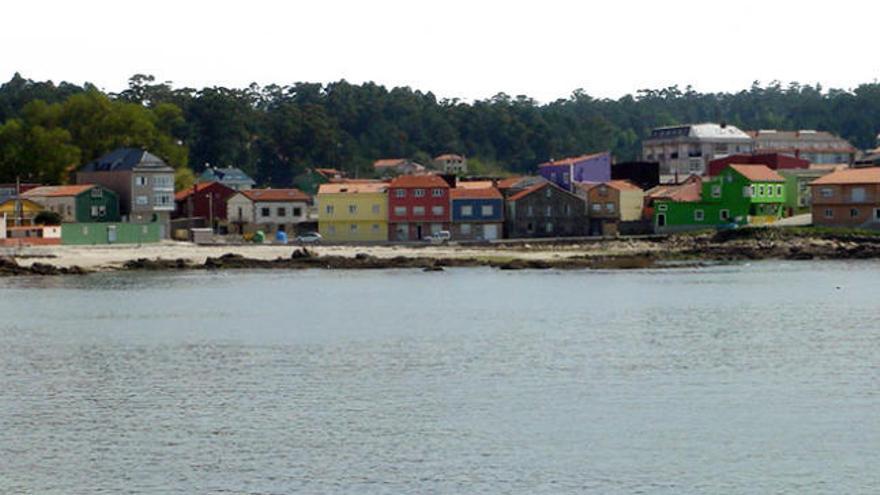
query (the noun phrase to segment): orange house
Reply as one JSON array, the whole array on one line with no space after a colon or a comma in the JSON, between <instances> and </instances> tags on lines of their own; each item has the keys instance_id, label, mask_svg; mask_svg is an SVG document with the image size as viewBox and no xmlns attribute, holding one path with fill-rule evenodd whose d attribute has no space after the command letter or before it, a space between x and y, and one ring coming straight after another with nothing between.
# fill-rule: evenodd
<instances>
[{"instance_id":1,"label":"orange house","mask_svg":"<svg viewBox=\"0 0 880 495\"><path fill-rule=\"evenodd\" d=\"M862 227L867 228L880 226L880 167L869 167L867 168L849 168L841 169L819 178L809 184L812 189L812 215L814 224L824 226Z\"/></svg>"}]
</instances>

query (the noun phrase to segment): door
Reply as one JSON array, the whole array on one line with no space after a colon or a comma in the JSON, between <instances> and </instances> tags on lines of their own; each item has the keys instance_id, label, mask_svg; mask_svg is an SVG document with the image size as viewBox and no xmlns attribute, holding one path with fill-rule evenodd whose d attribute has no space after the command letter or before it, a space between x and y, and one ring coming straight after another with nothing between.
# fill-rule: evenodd
<instances>
[{"instance_id":1,"label":"door","mask_svg":"<svg viewBox=\"0 0 880 495\"><path fill-rule=\"evenodd\" d=\"M108 237L107 242L111 244L116 242L117 240L117 229L115 225L109 225L107 231Z\"/></svg>"},{"instance_id":2,"label":"door","mask_svg":"<svg viewBox=\"0 0 880 495\"><path fill-rule=\"evenodd\" d=\"M657 216L657 227L665 227L666 225L666 217L665 213L659 213Z\"/></svg>"},{"instance_id":3,"label":"door","mask_svg":"<svg viewBox=\"0 0 880 495\"><path fill-rule=\"evenodd\" d=\"M487 224L483 226L483 236L485 240L493 240L498 239L498 226L495 224Z\"/></svg>"},{"instance_id":4,"label":"door","mask_svg":"<svg viewBox=\"0 0 880 495\"><path fill-rule=\"evenodd\" d=\"M422 225L417 225L416 228L416 239L418 240L422 240L423 238Z\"/></svg>"}]
</instances>

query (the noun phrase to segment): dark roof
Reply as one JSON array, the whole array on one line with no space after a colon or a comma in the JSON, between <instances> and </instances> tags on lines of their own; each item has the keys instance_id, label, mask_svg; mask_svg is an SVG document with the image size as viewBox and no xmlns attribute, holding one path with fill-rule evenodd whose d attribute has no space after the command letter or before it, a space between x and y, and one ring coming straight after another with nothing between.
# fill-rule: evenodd
<instances>
[{"instance_id":1,"label":"dark roof","mask_svg":"<svg viewBox=\"0 0 880 495\"><path fill-rule=\"evenodd\" d=\"M162 159L144 150L135 148L118 148L87 164L78 171L83 172L104 172L129 171L136 168L143 169L154 169L158 170L165 169L169 171L174 171Z\"/></svg>"},{"instance_id":2,"label":"dark roof","mask_svg":"<svg viewBox=\"0 0 880 495\"><path fill-rule=\"evenodd\" d=\"M200 181L218 181L224 183L229 183L240 182L253 184L256 182L243 171L238 168L229 166L231 167L219 168L208 167L200 176Z\"/></svg>"}]
</instances>

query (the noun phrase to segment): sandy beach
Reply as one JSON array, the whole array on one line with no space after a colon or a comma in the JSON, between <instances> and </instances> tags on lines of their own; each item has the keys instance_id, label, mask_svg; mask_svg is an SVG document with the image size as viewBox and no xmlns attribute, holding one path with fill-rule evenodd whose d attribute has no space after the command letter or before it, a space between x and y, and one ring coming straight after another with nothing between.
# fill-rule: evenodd
<instances>
[{"instance_id":1,"label":"sandy beach","mask_svg":"<svg viewBox=\"0 0 880 495\"><path fill-rule=\"evenodd\" d=\"M28 266L34 263L45 263L60 267L76 266L88 270L111 270L121 268L126 261L144 258L151 260L175 260L182 259L191 264L201 265L210 257L218 257L230 253L257 260L271 260L290 257L291 253L300 247L295 245L224 245L210 246L181 242L166 241L158 244L97 246L36 246L0 249L0 255L13 256L21 266ZM595 242L567 244L528 244L516 246L470 246L466 247L453 245L435 246L430 245L420 246L364 246L360 245L306 246L310 251L319 256L332 256L353 257L360 253L379 258L407 257L412 258L461 259L467 258L490 259L552 260L576 257L622 255L653 252L662 247L657 243L632 240L611 240L599 243Z\"/></svg>"}]
</instances>

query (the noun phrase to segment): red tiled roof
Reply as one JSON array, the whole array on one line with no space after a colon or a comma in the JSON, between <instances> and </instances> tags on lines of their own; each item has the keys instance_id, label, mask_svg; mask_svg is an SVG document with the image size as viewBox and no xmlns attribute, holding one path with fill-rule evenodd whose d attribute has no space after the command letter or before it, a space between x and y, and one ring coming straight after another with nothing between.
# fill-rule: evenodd
<instances>
[{"instance_id":1,"label":"red tiled roof","mask_svg":"<svg viewBox=\"0 0 880 495\"><path fill-rule=\"evenodd\" d=\"M620 190L625 190L642 191L639 187L626 180L613 180L605 183L610 187Z\"/></svg>"},{"instance_id":2,"label":"red tiled roof","mask_svg":"<svg viewBox=\"0 0 880 495\"><path fill-rule=\"evenodd\" d=\"M394 178L390 183L390 187L414 188L412 187L437 188L448 188L449 184L442 178L436 175L405 175Z\"/></svg>"},{"instance_id":3,"label":"red tiled roof","mask_svg":"<svg viewBox=\"0 0 880 495\"><path fill-rule=\"evenodd\" d=\"M385 168L396 167L404 163L406 163L407 159L397 158L392 159L382 159L376 160L373 164L374 168Z\"/></svg>"},{"instance_id":4,"label":"red tiled roof","mask_svg":"<svg viewBox=\"0 0 880 495\"><path fill-rule=\"evenodd\" d=\"M555 184L551 182L547 181L543 181L533 185L523 190L516 193L508 198L509 201L516 201L520 199L546 187L551 187L556 189L566 194L574 196L580 198L580 197L573 194L561 188Z\"/></svg>"},{"instance_id":5,"label":"red tiled roof","mask_svg":"<svg viewBox=\"0 0 880 495\"><path fill-rule=\"evenodd\" d=\"M464 159L461 155L446 153L448 154L443 154L438 156L434 158L435 161L448 160L448 159L457 160L462 160Z\"/></svg>"},{"instance_id":6,"label":"red tiled roof","mask_svg":"<svg viewBox=\"0 0 880 495\"><path fill-rule=\"evenodd\" d=\"M22 193L22 197L61 197L76 196L95 187L95 184L80 184L80 185L46 186L37 187L29 190Z\"/></svg>"},{"instance_id":7,"label":"red tiled roof","mask_svg":"<svg viewBox=\"0 0 880 495\"><path fill-rule=\"evenodd\" d=\"M496 186L500 189L508 189L514 187L519 183L525 179L525 177L512 177L500 180Z\"/></svg>"},{"instance_id":8,"label":"red tiled roof","mask_svg":"<svg viewBox=\"0 0 880 495\"><path fill-rule=\"evenodd\" d=\"M784 182L785 180L781 175L764 165L752 165L732 164L728 166L751 181L762 182Z\"/></svg>"},{"instance_id":9,"label":"red tiled roof","mask_svg":"<svg viewBox=\"0 0 880 495\"><path fill-rule=\"evenodd\" d=\"M254 189L239 191L252 201L276 202L289 201L300 201L309 202L311 197L298 189L292 188L288 189Z\"/></svg>"},{"instance_id":10,"label":"red tiled roof","mask_svg":"<svg viewBox=\"0 0 880 495\"><path fill-rule=\"evenodd\" d=\"M456 188L450 190L451 199L502 199L501 193L495 187L490 187L486 188Z\"/></svg>"},{"instance_id":11,"label":"red tiled roof","mask_svg":"<svg viewBox=\"0 0 880 495\"><path fill-rule=\"evenodd\" d=\"M671 185L660 185L648 191L646 195L650 200L663 199L684 202L695 202L701 200L702 182L700 176L692 175L686 179L683 183Z\"/></svg>"},{"instance_id":12,"label":"red tiled roof","mask_svg":"<svg viewBox=\"0 0 880 495\"><path fill-rule=\"evenodd\" d=\"M590 159L595 158L602 155L607 154L607 152L600 152L598 153L586 154L574 157L569 157L558 160L550 161L539 164L539 168L544 167L565 165L569 165L586 160Z\"/></svg>"},{"instance_id":13,"label":"red tiled roof","mask_svg":"<svg viewBox=\"0 0 880 495\"><path fill-rule=\"evenodd\" d=\"M856 184L876 184L880 183L880 167L866 167L864 168L852 168L837 170L829 174L823 176L811 182L812 185Z\"/></svg>"},{"instance_id":14,"label":"red tiled roof","mask_svg":"<svg viewBox=\"0 0 880 495\"><path fill-rule=\"evenodd\" d=\"M196 184L193 189L192 187L179 191L175 194L175 200L180 201L184 200L194 193L200 192L217 183L216 181L209 181Z\"/></svg>"}]
</instances>

